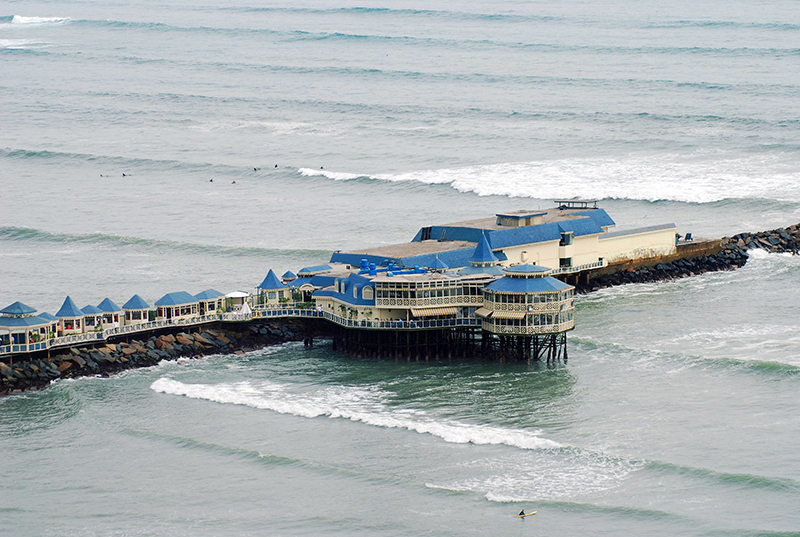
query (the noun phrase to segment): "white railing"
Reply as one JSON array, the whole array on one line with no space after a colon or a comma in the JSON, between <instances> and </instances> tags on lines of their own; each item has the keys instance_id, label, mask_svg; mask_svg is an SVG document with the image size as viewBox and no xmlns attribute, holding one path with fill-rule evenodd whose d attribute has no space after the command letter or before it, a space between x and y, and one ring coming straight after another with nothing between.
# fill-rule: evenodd
<instances>
[{"instance_id":1,"label":"white railing","mask_svg":"<svg viewBox=\"0 0 800 537\"><path fill-rule=\"evenodd\" d=\"M500 325L494 325L490 322L483 321L483 329L496 334L523 335L537 335L559 333L574 329L574 319L563 323L550 325L524 326Z\"/></svg>"},{"instance_id":2,"label":"white railing","mask_svg":"<svg viewBox=\"0 0 800 537\"><path fill-rule=\"evenodd\" d=\"M561 274L579 272L586 270L597 268L602 268L607 266L607 261L604 259L597 262L573 266L554 269L550 273L554 275L557 274Z\"/></svg>"}]
</instances>

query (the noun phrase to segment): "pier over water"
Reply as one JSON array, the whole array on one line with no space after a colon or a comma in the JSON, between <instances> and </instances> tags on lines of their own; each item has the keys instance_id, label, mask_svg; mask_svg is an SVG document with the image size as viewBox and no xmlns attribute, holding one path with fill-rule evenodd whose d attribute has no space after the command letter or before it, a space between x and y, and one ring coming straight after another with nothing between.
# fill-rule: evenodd
<instances>
[{"instance_id":1,"label":"pier over water","mask_svg":"<svg viewBox=\"0 0 800 537\"><path fill-rule=\"evenodd\" d=\"M567 359L566 333L575 327L573 298L577 287L591 287L590 281L616 282L665 270L668 262L690 266L681 260L708 254L724 258L713 265L725 268L725 258L740 266L746 261L723 250L723 241L712 248L680 238L673 223L617 232L609 231L616 224L595 200L558 200L554 209L539 211L516 211L471 221L423 227L409 243L334 253L327 264L306 267L279 277L271 269L253 292L222 293L211 288L194 295L181 291L167 294L151 305L135 294L121 308L109 299L80 309L68 296L55 316L17 302L0 311L0 358L5 362L43 356L68 347L99 345L165 331L200 331L205 326L248 323L259 325L301 320L306 346L313 345L315 335L324 331L336 348L362 356L392 356L413 359L480 355L497 359L546 360ZM739 236L735 247L744 250L745 241Z\"/></svg>"}]
</instances>

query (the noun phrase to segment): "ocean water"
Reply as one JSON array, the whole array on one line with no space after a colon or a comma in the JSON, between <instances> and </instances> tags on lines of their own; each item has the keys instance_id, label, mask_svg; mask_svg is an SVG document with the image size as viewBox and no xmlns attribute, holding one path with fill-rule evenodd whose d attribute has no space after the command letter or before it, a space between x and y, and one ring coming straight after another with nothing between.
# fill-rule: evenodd
<instances>
[{"instance_id":1,"label":"ocean water","mask_svg":"<svg viewBox=\"0 0 800 537\"><path fill-rule=\"evenodd\" d=\"M513 1L373 2L322 1L194 4L179 0L123 2L10 1L0 8L0 306L18 301L54 314L68 294L81 307L109 297L120 305L136 292L151 303L168 291L253 290L271 267L279 273L327 261L332 251L409 241L421 226L491 215L503 210L548 208L557 197L595 197L622 229L669 222L697 237L718 237L800 223L800 17L796 2ZM0 398L0 536L415 535L800 535L800 257L753 252L745 268L671 282L623 286L579 297L567 365L443 361L403 362L357 359L333 351L323 340L311 351L296 344L127 372L113 377L56 382L47 390ZM513 517L521 509L539 511L523 521Z\"/></svg>"}]
</instances>

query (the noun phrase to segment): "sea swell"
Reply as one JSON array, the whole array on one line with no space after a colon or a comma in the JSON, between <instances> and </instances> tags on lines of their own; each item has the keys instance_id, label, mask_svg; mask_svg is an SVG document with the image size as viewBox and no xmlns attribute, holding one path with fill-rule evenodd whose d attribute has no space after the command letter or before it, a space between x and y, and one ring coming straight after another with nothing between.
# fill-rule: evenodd
<instances>
[{"instance_id":1,"label":"sea swell","mask_svg":"<svg viewBox=\"0 0 800 537\"><path fill-rule=\"evenodd\" d=\"M228 258L235 259L245 257L260 259L281 256L298 256L316 258L323 258L331 253L326 250L307 250L273 249L249 247L233 247L214 245L206 245L193 243L98 233L86 234L53 233L31 228L8 226L0 226L0 240L12 242L25 242L59 244L101 245L107 248L128 249L135 249L151 251L173 252L178 251L201 255L209 255L219 258Z\"/></svg>"}]
</instances>

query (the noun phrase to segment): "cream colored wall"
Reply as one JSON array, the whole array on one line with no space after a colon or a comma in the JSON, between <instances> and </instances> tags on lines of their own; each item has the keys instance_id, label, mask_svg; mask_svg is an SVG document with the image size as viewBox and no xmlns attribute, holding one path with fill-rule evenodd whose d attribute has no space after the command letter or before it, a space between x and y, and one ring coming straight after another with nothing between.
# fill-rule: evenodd
<instances>
[{"instance_id":1,"label":"cream colored wall","mask_svg":"<svg viewBox=\"0 0 800 537\"><path fill-rule=\"evenodd\" d=\"M610 262L655 257L663 255L670 255L676 253L675 236L676 228L668 228L666 229L613 237L599 240L600 256Z\"/></svg>"},{"instance_id":2,"label":"cream colored wall","mask_svg":"<svg viewBox=\"0 0 800 537\"><path fill-rule=\"evenodd\" d=\"M528 244L503 248L502 251L508 259L500 263L503 267L519 264L529 263L551 268L557 268L559 263L559 258L558 254L559 250L559 241L547 241L547 242ZM522 252L527 252L526 260L522 260Z\"/></svg>"},{"instance_id":3,"label":"cream colored wall","mask_svg":"<svg viewBox=\"0 0 800 537\"><path fill-rule=\"evenodd\" d=\"M597 262L600 256L599 252L598 235L591 235L574 237L572 245L564 248L571 249L572 255L560 256L558 257L572 257L572 266L575 266Z\"/></svg>"},{"instance_id":4,"label":"cream colored wall","mask_svg":"<svg viewBox=\"0 0 800 537\"><path fill-rule=\"evenodd\" d=\"M553 269L559 268L561 257L571 257L573 266L597 262L600 256L600 249L597 235L587 235L573 238L573 243L568 246L559 246L559 241L551 241L515 246L502 249L509 260L500 264L505 267L522 263L529 263ZM527 252L527 259L523 259L522 252Z\"/></svg>"}]
</instances>

